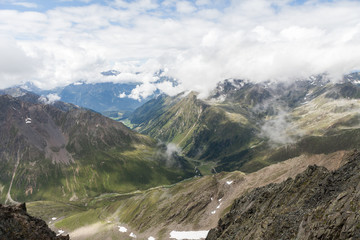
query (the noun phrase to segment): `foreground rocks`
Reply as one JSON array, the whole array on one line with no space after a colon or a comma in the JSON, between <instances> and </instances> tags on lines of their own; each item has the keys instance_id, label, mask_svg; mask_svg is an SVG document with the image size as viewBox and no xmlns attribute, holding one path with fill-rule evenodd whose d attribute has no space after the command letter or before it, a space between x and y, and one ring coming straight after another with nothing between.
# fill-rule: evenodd
<instances>
[{"instance_id":1,"label":"foreground rocks","mask_svg":"<svg viewBox=\"0 0 360 240\"><path fill-rule=\"evenodd\" d=\"M242 196L235 201L229 213L219 221L218 226L210 231L206 239L210 240L217 239L262 239L266 240L287 239L360 239L360 153L356 151L348 156L348 163L334 172L329 172L325 167L311 166L304 172L300 174L294 179L289 179L279 184L272 184L256 189L249 193Z\"/></svg>"},{"instance_id":2,"label":"foreground rocks","mask_svg":"<svg viewBox=\"0 0 360 240\"><path fill-rule=\"evenodd\" d=\"M69 236L57 236L47 225L44 221L31 216L27 213L25 203L15 206L5 206L0 204L0 240L64 240L69 240Z\"/></svg>"}]
</instances>

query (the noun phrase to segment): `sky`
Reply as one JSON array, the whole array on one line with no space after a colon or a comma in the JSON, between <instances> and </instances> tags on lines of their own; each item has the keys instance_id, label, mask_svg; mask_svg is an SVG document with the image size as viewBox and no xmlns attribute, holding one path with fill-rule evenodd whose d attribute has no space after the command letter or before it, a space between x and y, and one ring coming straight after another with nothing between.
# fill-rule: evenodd
<instances>
[{"instance_id":1,"label":"sky","mask_svg":"<svg viewBox=\"0 0 360 240\"><path fill-rule=\"evenodd\" d=\"M101 82L135 82L140 83L130 97L137 99L145 98L157 89L172 95L184 91L195 90L205 97L219 81L229 78L239 78L257 82L269 80L276 81L290 81L316 74L327 73L331 79L338 80L343 74L360 70L360 1L338 0L182 0L42 0L34 1L0 0L0 89L30 81L42 89L49 89L81 81L90 83ZM153 73L163 68L165 75L176 79L180 85L174 87L170 82L157 83ZM122 72L117 76L102 76L101 71L116 70Z\"/></svg>"}]
</instances>

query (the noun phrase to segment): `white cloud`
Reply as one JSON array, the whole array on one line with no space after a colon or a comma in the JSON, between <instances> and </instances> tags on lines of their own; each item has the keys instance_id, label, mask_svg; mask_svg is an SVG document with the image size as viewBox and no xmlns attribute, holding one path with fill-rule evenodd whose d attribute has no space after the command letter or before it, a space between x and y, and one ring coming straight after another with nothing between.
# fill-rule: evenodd
<instances>
[{"instance_id":1,"label":"white cloud","mask_svg":"<svg viewBox=\"0 0 360 240\"><path fill-rule=\"evenodd\" d=\"M119 98L123 98L127 97L126 93L124 92L119 94Z\"/></svg>"},{"instance_id":2,"label":"white cloud","mask_svg":"<svg viewBox=\"0 0 360 240\"><path fill-rule=\"evenodd\" d=\"M42 96L38 99L41 101L46 104L52 104L57 101L60 101L61 97L56 94L49 94L46 96Z\"/></svg>"},{"instance_id":3,"label":"white cloud","mask_svg":"<svg viewBox=\"0 0 360 240\"><path fill-rule=\"evenodd\" d=\"M230 5L224 8L227 1L217 1L199 0L194 3L187 1L176 1L138 0L134 1L116 0L106 5L92 4L81 7L60 7L44 12L28 11L0 10L0 51L0 87L5 87L12 83L31 80L39 87L48 88L64 85L81 80L89 82L104 82L110 80L116 82L138 82L139 85L130 96L139 99L152 93L158 88L167 93L175 94L179 91L194 90L200 91L203 96L223 78L245 78L254 81L261 81L271 79L284 81L301 76L327 72L335 79L344 73L360 68L360 2L342 0L330 2L310 1L303 5L291 6L289 0L254 0L230 1ZM169 83L158 84L153 81L152 74L160 68L169 68L167 74L177 79L180 85L175 88ZM118 76L104 77L99 72L115 69L121 72Z\"/></svg>"},{"instance_id":4,"label":"white cloud","mask_svg":"<svg viewBox=\"0 0 360 240\"><path fill-rule=\"evenodd\" d=\"M36 60L26 55L23 49L17 45L13 39L0 36L0 88L4 88L12 86L20 83L25 80L30 76L36 74L35 67L36 69Z\"/></svg>"},{"instance_id":5,"label":"white cloud","mask_svg":"<svg viewBox=\"0 0 360 240\"><path fill-rule=\"evenodd\" d=\"M181 89L176 86L174 86L172 82L166 81L164 82L163 82L156 84L156 88L161 91L161 92L166 93L171 96L173 96L179 93L180 90L181 92Z\"/></svg>"},{"instance_id":6,"label":"white cloud","mask_svg":"<svg viewBox=\"0 0 360 240\"><path fill-rule=\"evenodd\" d=\"M144 11L149 10L156 9L158 6L157 2L153 0L137 0L133 1L119 0L115 0L113 3L114 6L126 9L138 11Z\"/></svg>"},{"instance_id":7,"label":"white cloud","mask_svg":"<svg viewBox=\"0 0 360 240\"><path fill-rule=\"evenodd\" d=\"M168 158L169 158L173 157L174 154L180 154L181 152L181 148L179 148L176 144L172 143L168 143L166 146L166 154Z\"/></svg>"},{"instance_id":8,"label":"white cloud","mask_svg":"<svg viewBox=\"0 0 360 240\"><path fill-rule=\"evenodd\" d=\"M29 8L36 8L39 6L35 3L23 2L16 2L18 1L14 2L11 4L24 7Z\"/></svg>"},{"instance_id":9,"label":"white cloud","mask_svg":"<svg viewBox=\"0 0 360 240\"><path fill-rule=\"evenodd\" d=\"M178 12L182 13L186 13L186 14L194 12L196 9L192 3L188 1L177 1L176 4L176 8Z\"/></svg>"},{"instance_id":10,"label":"white cloud","mask_svg":"<svg viewBox=\"0 0 360 240\"><path fill-rule=\"evenodd\" d=\"M128 98L131 98L140 101L152 95L156 89L156 87L155 85L148 82L140 85L137 85L135 89L133 89L131 93L128 96Z\"/></svg>"},{"instance_id":11,"label":"white cloud","mask_svg":"<svg viewBox=\"0 0 360 240\"><path fill-rule=\"evenodd\" d=\"M211 19L215 20L219 18L220 16L221 18L221 12L215 9L204 9L197 12L197 14L198 16L206 19L210 19L211 21Z\"/></svg>"},{"instance_id":12,"label":"white cloud","mask_svg":"<svg viewBox=\"0 0 360 240\"><path fill-rule=\"evenodd\" d=\"M287 120L288 116L286 112L281 110L280 111L277 116L267 121L261 128L261 135L267 137L274 144L289 144L294 142L294 139L287 132L287 131L291 126L291 122Z\"/></svg>"},{"instance_id":13,"label":"white cloud","mask_svg":"<svg viewBox=\"0 0 360 240\"><path fill-rule=\"evenodd\" d=\"M211 4L211 1L209 0L196 0L195 3L196 5L200 6L207 5Z\"/></svg>"}]
</instances>

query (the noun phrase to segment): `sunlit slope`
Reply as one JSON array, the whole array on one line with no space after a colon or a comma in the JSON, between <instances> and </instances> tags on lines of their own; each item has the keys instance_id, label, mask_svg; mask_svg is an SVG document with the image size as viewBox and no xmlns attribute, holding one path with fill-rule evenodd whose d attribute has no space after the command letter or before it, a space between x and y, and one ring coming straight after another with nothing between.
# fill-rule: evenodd
<instances>
[{"instance_id":1,"label":"sunlit slope","mask_svg":"<svg viewBox=\"0 0 360 240\"><path fill-rule=\"evenodd\" d=\"M198 159L214 160L221 156L233 153L248 147L254 135L253 131L254 127L243 115L237 113L233 113L222 108L215 106L197 98L197 94L193 92L187 95L181 95L174 98L161 96L168 104L163 107L164 111L152 118L153 114L144 111L141 116L138 110L130 121L135 123L142 119L148 119L135 128L142 133L147 134L162 141L175 143L182 148L183 152L186 156ZM146 104L141 108L159 108L159 105L153 106L153 101L152 103Z\"/></svg>"},{"instance_id":2,"label":"sunlit slope","mask_svg":"<svg viewBox=\"0 0 360 240\"><path fill-rule=\"evenodd\" d=\"M146 104L136 111L130 120L135 123L138 131L163 141L176 143L186 156L197 159L204 173L236 170L247 172L255 171L270 164L306 153L313 154L326 153L360 147L359 135L360 111L360 88L358 84L359 74L346 75L340 83L330 82L325 75L313 76L308 79L295 81L291 83L261 83L257 84L240 80L226 80L220 83L207 99L199 99L194 92L173 97L162 97Z\"/></svg>"},{"instance_id":3,"label":"sunlit slope","mask_svg":"<svg viewBox=\"0 0 360 240\"><path fill-rule=\"evenodd\" d=\"M157 239L169 239L169 233L174 230L182 231L199 230L208 230L216 225L220 217L227 213L235 199L253 189L270 183L281 182L305 170L308 165L316 164L320 166L324 166L331 170L336 169L346 162L347 152L337 152L328 155L322 154L309 157L304 155L264 168L257 172L246 175L240 172L221 173L211 176L197 177L173 185L157 187L152 189L125 194L105 194L90 201L87 205L74 203L69 205L59 202L37 202L28 204L29 212L51 223L54 228L69 232L72 239L103 239L107 237L114 239L127 239L132 231L139 239L146 239L151 236ZM119 232L119 226L127 229L127 233ZM51 219L56 216L55 222Z\"/></svg>"},{"instance_id":4,"label":"sunlit slope","mask_svg":"<svg viewBox=\"0 0 360 240\"><path fill-rule=\"evenodd\" d=\"M193 175L193 167L183 158L171 153L166 153L166 145L162 146L149 137L133 132L122 124L91 111L79 109L62 110L54 106L27 102L5 95L0 97L0 163L0 186L1 202L60 199L67 200L81 200L108 192L127 192L176 182Z\"/></svg>"}]
</instances>

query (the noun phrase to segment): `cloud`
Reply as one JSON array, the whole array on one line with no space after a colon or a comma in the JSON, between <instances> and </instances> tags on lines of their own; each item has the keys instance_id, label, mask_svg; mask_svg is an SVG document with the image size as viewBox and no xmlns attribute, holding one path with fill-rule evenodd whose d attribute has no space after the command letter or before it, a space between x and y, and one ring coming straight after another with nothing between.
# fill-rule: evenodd
<instances>
[{"instance_id":1,"label":"cloud","mask_svg":"<svg viewBox=\"0 0 360 240\"><path fill-rule=\"evenodd\" d=\"M24 7L29 8L36 8L39 6L35 3L23 2L16 2L18 1L14 2L11 4Z\"/></svg>"},{"instance_id":2,"label":"cloud","mask_svg":"<svg viewBox=\"0 0 360 240\"><path fill-rule=\"evenodd\" d=\"M156 89L156 87L154 84L148 83L144 83L140 85L137 85L135 89L134 88L128 96L128 98L131 98L140 101L152 95Z\"/></svg>"},{"instance_id":3,"label":"cloud","mask_svg":"<svg viewBox=\"0 0 360 240\"><path fill-rule=\"evenodd\" d=\"M45 12L33 11L0 10L0 32L5 35L1 38L1 50L0 61L5 64L0 66L1 86L7 86L10 82L31 81L39 87L47 89L79 81L94 82L138 82L138 86L130 96L139 99L149 94L158 87L164 91L173 94L178 91L193 90L199 91L203 97L215 86L217 82L226 78L242 78L257 82L266 80L287 81L300 77L326 72L335 80L343 74L360 68L360 2L343 0L335 1L306 0L304 4L295 4L289 0L274 0L212 1L208 0L186 1L177 1L139 0L133 1L117 0L94 4L93 0L84 6L54 8ZM174 88L170 83L160 85L151 79L153 75L159 68L168 68L167 75L177 79L179 85ZM121 71L118 76L106 77L99 74L110 69Z\"/></svg>"},{"instance_id":4,"label":"cloud","mask_svg":"<svg viewBox=\"0 0 360 240\"><path fill-rule=\"evenodd\" d=\"M166 146L166 154L168 158L174 157L172 156L175 154L180 154L181 152L181 150L176 144L172 143L168 143Z\"/></svg>"},{"instance_id":5,"label":"cloud","mask_svg":"<svg viewBox=\"0 0 360 240\"><path fill-rule=\"evenodd\" d=\"M17 45L13 39L9 38L1 37L0 35L0 50L1 54L0 61L0 88L4 88L12 86L18 84L27 79L31 75L36 73L35 69L37 64L35 59L31 58L32 57L27 56L23 49Z\"/></svg>"},{"instance_id":6,"label":"cloud","mask_svg":"<svg viewBox=\"0 0 360 240\"><path fill-rule=\"evenodd\" d=\"M60 101L61 97L56 94L49 94L46 96L42 96L38 99L42 102L46 104L52 104L57 101Z\"/></svg>"},{"instance_id":7,"label":"cloud","mask_svg":"<svg viewBox=\"0 0 360 240\"><path fill-rule=\"evenodd\" d=\"M176 3L176 8L178 12L188 14L194 12L196 9L192 3L188 1L179 1L177 2Z\"/></svg>"},{"instance_id":8,"label":"cloud","mask_svg":"<svg viewBox=\"0 0 360 240\"><path fill-rule=\"evenodd\" d=\"M119 94L119 98L123 98L127 97L126 93L124 92Z\"/></svg>"},{"instance_id":9,"label":"cloud","mask_svg":"<svg viewBox=\"0 0 360 240\"><path fill-rule=\"evenodd\" d=\"M207 5L211 4L211 1L209 0L196 0L195 3L196 5L200 6Z\"/></svg>"},{"instance_id":10,"label":"cloud","mask_svg":"<svg viewBox=\"0 0 360 240\"><path fill-rule=\"evenodd\" d=\"M281 144L279 145L289 144L295 142L294 136L288 135L290 134L286 131L291 128L291 121L288 121L289 116L288 115L285 111L281 110L280 110L278 114L273 118L265 122L265 123L261 128L261 136L263 136L269 139L272 144Z\"/></svg>"}]
</instances>

